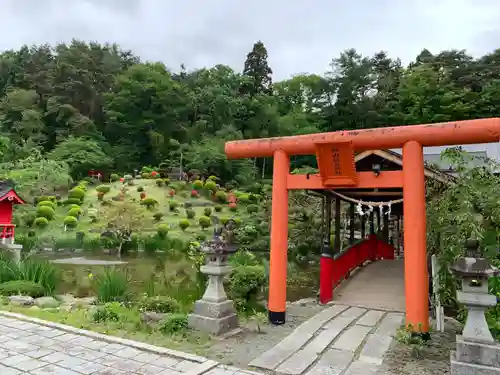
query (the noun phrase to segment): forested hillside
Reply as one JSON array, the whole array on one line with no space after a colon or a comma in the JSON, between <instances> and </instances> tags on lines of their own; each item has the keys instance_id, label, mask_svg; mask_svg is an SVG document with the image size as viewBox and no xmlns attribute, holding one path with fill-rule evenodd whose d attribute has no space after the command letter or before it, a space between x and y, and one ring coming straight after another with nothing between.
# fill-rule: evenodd
<instances>
[{"instance_id":1,"label":"forested hillside","mask_svg":"<svg viewBox=\"0 0 500 375\"><path fill-rule=\"evenodd\" d=\"M223 65L192 71L170 67L157 63L141 62L139 57L114 45L103 45L75 40L69 44L23 47L16 51L6 51L0 55L0 123L2 127L0 142L0 160L3 177L12 177L30 190L43 188L47 185L65 185L69 175L76 179L85 175L89 169L128 171L147 165L179 166L181 153L186 167L214 173L225 179L245 180L271 172L270 163L263 160L226 161L223 151L224 140L298 134L315 132L491 117L500 115L500 49L477 59L462 51L444 51L435 56L425 49L407 68L383 52L370 56L362 56L354 50L347 51L332 60L331 69L323 75L302 74L281 82L272 82L272 68L268 65L266 47L257 41L240 72ZM303 158L294 161L296 167L308 161Z\"/></svg>"}]
</instances>

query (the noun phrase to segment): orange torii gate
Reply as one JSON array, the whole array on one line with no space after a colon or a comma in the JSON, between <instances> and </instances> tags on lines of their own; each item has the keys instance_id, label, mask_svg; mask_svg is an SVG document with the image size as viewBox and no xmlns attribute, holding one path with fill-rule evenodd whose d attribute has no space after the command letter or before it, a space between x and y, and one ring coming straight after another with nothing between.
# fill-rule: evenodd
<instances>
[{"instance_id":1,"label":"orange torii gate","mask_svg":"<svg viewBox=\"0 0 500 375\"><path fill-rule=\"evenodd\" d=\"M284 324L286 314L286 293L288 230L288 190L297 189L383 188L396 187L403 187L405 270L406 324L412 326L414 330L424 333L429 331L428 300L428 277L426 247L426 232L425 189L423 147L498 142L500 138L500 118L484 119L419 125L343 131L286 137L233 141L225 143L225 152L229 159L240 158L273 157L272 221L271 226L269 292L268 309L270 322L274 324ZM386 171L377 176L370 172L356 172L353 154L359 150L403 148L403 171ZM316 175L291 175L289 157L293 155L316 155L320 173Z\"/></svg>"}]
</instances>

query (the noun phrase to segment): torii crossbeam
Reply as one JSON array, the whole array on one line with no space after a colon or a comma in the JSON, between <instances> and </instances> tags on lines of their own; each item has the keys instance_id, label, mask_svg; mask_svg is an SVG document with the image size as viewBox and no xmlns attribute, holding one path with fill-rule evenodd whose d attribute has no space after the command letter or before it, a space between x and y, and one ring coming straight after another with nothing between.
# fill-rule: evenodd
<instances>
[{"instance_id":1,"label":"torii crossbeam","mask_svg":"<svg viewBox=\"0 0 500 375\"><path fill-rule=\"evenodd\" d=\"M418 125L342 131L296 136L246 140L226 142L225 151L228 158L273 157L272 221L271 228L269 294L268 310L271 324L284 324L286 314L286 288L288 233L288 189L335 189L349 187L375 188L380 187L403 187L405 270L406 324L412 326L415 331L425 333L429 331L428 300L428 277L426 247L425 185L424 170L423 147L499 142L500 136L500 118L485 119ZM391 149L403 148L403 171L382 172L378 177L369 172L359 172L355 171L354 152L372 149ZM290 174L290 164L289 157L293 155L316 155L320 174L312 176L299 176Z\"/></svg>"}]
</instances>

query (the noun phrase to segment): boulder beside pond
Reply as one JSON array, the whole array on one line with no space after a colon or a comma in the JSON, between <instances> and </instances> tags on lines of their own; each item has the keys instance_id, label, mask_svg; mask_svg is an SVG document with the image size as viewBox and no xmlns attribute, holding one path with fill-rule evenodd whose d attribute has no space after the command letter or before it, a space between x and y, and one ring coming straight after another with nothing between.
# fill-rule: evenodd
<instances>
[{"instance_id":1,"label":"boulder beside pond","mask_svg":"<svg viewBox=\"0 0 500 375\"><path fill-rule=\"evenodd\" d=\"M55 308L59 306L60 302L58 301L54 298L49 296L44 296L46 297L40 297L34 300L35 305L41 308Z\"/></svg>"}]
</instances>

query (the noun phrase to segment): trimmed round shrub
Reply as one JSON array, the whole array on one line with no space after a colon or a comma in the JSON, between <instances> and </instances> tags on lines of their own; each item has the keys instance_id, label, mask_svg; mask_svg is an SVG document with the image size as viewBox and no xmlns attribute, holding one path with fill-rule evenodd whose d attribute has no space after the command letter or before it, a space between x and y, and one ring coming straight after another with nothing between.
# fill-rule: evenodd
<instances>
[{"instance_id":1,"label":"trimmed round shrub","mask_svg":"<svg viewBox=\"0 0 500 375\"><path fill-rule=\"evenodd\" d=\"M154 312L161 313L172 313L180 311L180 304L174 299L170 297L166 296L156 296L154 297L148 297L144 299L140 302L138 307L140 311Z\"/></svg>"},{"instance_id":2,"label":"trimmed round shrub","mask_svg":"<svg viewBox=\"0 0 500 375\"><path fill-rule=\"evenodd\" d=\"M77 198L68 198L64 203L64 204L69 205L76 205L80 206L81 202L81 199Z\"/></svg>"},{"instance_id":3,"label":"trimmed round shrub","mask_svg":"<svg viewBox=\"0 0 500 375\"><path fill-rule=\"evenodd\" d=\"M48 224L49 223L47 219L48 218L42 217L36 217L33 223L37 228L45 228Z\"/></svg>"},{"instance_id":4,"label":"trimmed round shrub","mask_svg":"<svg viewBox=\"0 0 500 375\"><path fill-rule=\"evenodd\" d=\"M170 182L170 179L168 178L164 178L163 181L165 186L169 186Z\"/></svg>"},{"instance_id":5,"label":"trimmed round shrub","mask_svg":"<svg viewBox=\"0 0 500 375\"><path fill-rule=\"evenodd\" d=\"M47 220L51 220L54 218L55 214L55 212L53 208L49 206L39 206L36 211L37 217L43 217L47 219Z\"/></svg>"},{"instance_id":6,"label":"trimmed round shrub","mask_svg":"<svg viewBox=\"0 0 500 375\"><path fill-rule=\"evenodd\" d=\"M144 198L141 202L142 205L146 206L147 209L151 209L155 207L158 203L154 198Z\"/></svg>"},{"instance_id":7,"label":"trimmed round shrub","mask_svg":"<svg viewBox=\"0 0 500 375\"><path fill-rule=\"evenodd\" d=\"M143 192L144 191L144 187L142 186L138 186L137 188L137 192Z\"/></svg>"},{"instance_id":8,"label":"trimmed round shrub","mask_svg":"<svg viewBox=\"0 0 500 375\"><path fill-rule=\"evenodd\" d=\"M216 182L210 179L209 179L205 181L204 187L205 189L211 191L211 192L215 192L217 189L217 187Z\"/></svg>"},{"instance_id":9,"label":"trimmed round shrub","mask_svg":"<svg viewBox=\"0 0 500 375\"><path fill-rule=\"evenodd\" d=\"M215 211L217 212L221 212L223 210L223 206L221 205L216 205L214 208Z\"/></svg>"},{"instance_id":10,"label":"trimmed round shrub","mask_svg":"<svg viewBox=\"0 0 500 375\"><path fill-rule=\"evenodd\" d=\"M220 179L216 176L214 175L212 175L208 177L208 179L213 181L215 182Z\"/></svg>"},{"instance_id":11,"label":"trimmed round shrub","mask_svg":"<svg viewBox=\"0 0 500 375\"><path fill-rule=\"evenodd\" d=\"M47 206L52 208L53 209L57 208L56 207L56 206L52 201L46 200L44 201L40 201L37 205L37 207Z\"/></svg>"},{"instance_id":12,"label":"trimmed round shrub","mask_svg":"<svg viewBox=\"0 0 500 375\"><path fill-rule=\"evenodd\" d=\"M250 215L251 214L258 212L259 208L258 206L254 204L251 204L247 206L247 211Z\"/></svg>"},{"instance_id":13,"label":"trimmed round shrub","mask_svg":"<svg viewBox=\"0 0 500 375\"><path fill-rule=\"evenodd\" d=\"M190 202L185 202L184 204L184 208L189 209L187 208L192 208L193 204Z\"/></svg>"},{"instance_id":14,"label":"trimmed round shrub","mask_svg":"<svg viewBox=\"0 0 500 375\"><path fill-rule=\"evenodd\" d=\"M78 208L76 209L81 209L80 205L76 204L71 204L69 207L69 209Z\"/></svg>"},{"instance_id":15,"label":"trimmed round shrub","mask_svg":"<svg viewBox=\"0 0 500 375\"><path fill-rule=\"evenodd\" d=\"M113 173L113 174L110 175L110 181L115 182L119 180L120 178L118 174Z\"/></svg>"},{"instance_id":16,"label":"trimmed round shrub","mask_svg":"<svg viewBox=\"0 0 500 375\"><path fill-rule=\"evenodd\" d=\"M180 203L178 201L172 200L169 203L169 207L170 211L175 211L180 205Z\"/></svg>"},{"instance_id":17,"label":"trimmed round shrub","mask_svg":"<svg viewBox=\"0 0 500 375\"><path fill-rule=\"evenodd\" d=\"M166 334L170 334L179 333L187 330L188 326L188 318L186 314L177 313L173 313L166 316L164 320L159 323L159 329L162 333Z\"/></svg>"},{"instance_id":18,"label":"trimmed round shrub","mask_svg":"<svg viewBox=\"0 0 500 375\"><path fill-rule=\"evenodd\" d=\"M204 207L204 215L208 217L210 217L212 213L212 209L210 207L206 207L205 209Z\"/></svg>"},{"instance_id":19,"label":"trimmed round shrub","mask_svg":"<svg viewBox=\"0 0 500 375\"><path fill-rule=\"evenodd\" d=\"M226 203L227 201L227 193L223 191L218 191L215 193L215 197L218 202L222 203Z\"/></svg>"},{"instance_id":20,"label":"trimmed round shrub","mask_svg":"<svg viewBox=\"0 0 500 375\"><path fill-rule=\"evenodd\" d=\"M196 215L195 211L191 209L186 209L186 215L188 219L194 219Z\"/></svg>"},{"instance_id":21,"label":"trimmed round shrub","mask_svg":"<svg viewBox=\"0 0 500 375\"><path fill-rule=\"evenodd\" d=\"M37 204L40 202L45 201L50 201L49 197L47 196L39 196L34 198L34 203Z\"/></svg>"},{"instance_id":22,"label":"trimmed round shrub","mask_svg":"<svg viewBox=\"0 0 500 375\"><path fill-rule=\"evenodd\" d=\"M158 187L162 187L164 185L164 181L160 178L157 178L155 181L155 182Z\"/></svg>"},{"instance_id":23,"label":"trimmed round shrub","mask_svg":"<svg viewBox=\"0 0 500 375\"><path fill-rule=\"evenodd\" d=\"M110 187L109 185L100 185L96 187L96 190L97 192L105 194L109 192L111 188Z\"/></svg>"},{"instance_id":24,"label":"trimmed round shrub","mask_svg":"<svg viewBox=\"0 0 500 375\"><path fill-rule=\"evenodd\" d=\"M0 284L0 295L6 296L19 295L23 295L30 296L36 298L43 296L45 293L45 288L40 284L31 281L23 280L15 280L6 282Z\"/></svg>"},{"instance_id":25,"label":"trimmed round shrub","mask_svg":"<svg viewBox=\"0 0 500 375\"><path fill-rule=\"evenodd\" d=\"M159 224L157 227L157 233L160 238L165 239L168 234L169 230L169 226L166 224Z\"/></svg>"},{"instance_id":26,"label":"trimmed round shrub","mask_svg":"<svg viewBox=\"0 0 500 375\"><path fill-rule=\"evenodd\" d=\"M125 181L129 182L129 181L133 180L133 176L129 174L125 174L127 175L123 175L125 176L123 177Z\"/></svg>"},{"instance_id":27,"label":"trimmed round shrub","mask_svg":"<svg viewBox=\"0 0 500 375\"><path fill-rule=\"evenodd\" d=\"M255 298L258 293L265 284L266 282L266 276L264 267L259 265L254 266L239 266L234 268L231 274L229 292L232 298L246 301L250 301Z\"/></svg>"},{"instance_id":28,"label":"trimmed round shrub","mask_svg":"<svg viewBox=\"0 0 500 375\"><path fill-rule=\"evenodd\" d=\"M77 226L78 225L78 221L76 217L74 216L66 216L64 220L64 225L68 227L73 228Z\"/></svg>"},{"instance_id":29,"label":"trimmed round shrub","mask_svg":"<svg viewBox=\"0 0 500 375\"><path fill-rule=\"evenodd\" d=\"M181 229L181 230L185 231L190 225L190 223L188 219L181 219L179 222L179 226Z\"/></svg>"},{"instance_id":30,"label":"trimmed round shrub","mask_svg":"<svg viewBox=\"0 0 500 375\"><path fill-rule=\"evenodd\" d=\"M199 224L202 229L206 229L206 228L210 227L211 223L211 219L207 216L201 216L199 219Z\"/></svg>"},{"instance_id":31,"label":"trimmed round shrub","mask_svg":"<svg viewBox=\"0 0 500 375\"><path fill-rule=\"evenodd\" d=\"M71 208L68 212L68 216L72 216L76 218L78 218L79 217L81 213L81 209L79 208Z\"/></svg>"},{"instance_id":32,"label":"trimmed round shrub","mask_svg":"<svg viewBox=\"0 0 500 375\"><path fill-rule=\"evenodd\" d=\"M86 194L84 189L81 189L83 188L79 186L74 188L69 191L69 197L72 198L76 198L80 200L80 201L83 200Z\"/></svg>"},{"instance_id":33,"label":"trimmed round shrub","mask_svg":"<svg viewBox=\"0 0 500 375\"><path fill-rule=\"evenodd\" d=\"M151 176L151 174L147 172L143 172L142 174L141 172L141 178L145 179L149 179Z\"/></svg>"},{"instance_id":34,"label":"trimmed round shrub","mask_svg":"<svg viewBox=\"0 0 500 375\"><path fill-rule=\"evenodd\" d=\"M192 185L193 185L193 189L198 190L202 189L203 187L203 181L202 181L198 179L199 180L195 180Z\"/></svg>"},{"instance_id":35,"label":"trimmed round shrub","mask_svg":"<svg viewBox=\"0 0 500 375\"><path fill-rule=\"evenodd\" d=\"M245 204L249 202L250 200L250 195L245 193L244 193L240 195L239 194L238 201L241 203Z\"/></svg>"},{"instance_id":36,"label":"trimmed round shrub","mask_svg":"<svg viewBox=\"0 0 500 375\"><path fill-rule=\"evenodd\" d=\"M154 220L158 222L163 218L164 214L161 212L155 212L153 215Z\"/></svg>"}]
</instances>

